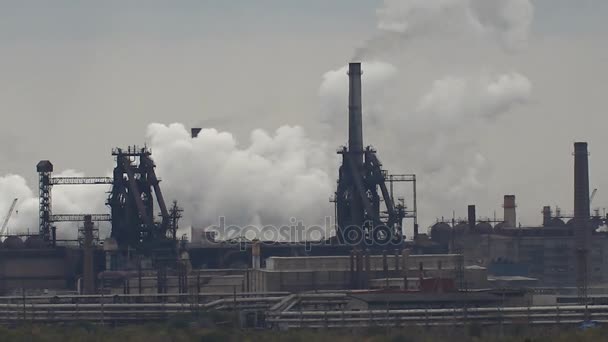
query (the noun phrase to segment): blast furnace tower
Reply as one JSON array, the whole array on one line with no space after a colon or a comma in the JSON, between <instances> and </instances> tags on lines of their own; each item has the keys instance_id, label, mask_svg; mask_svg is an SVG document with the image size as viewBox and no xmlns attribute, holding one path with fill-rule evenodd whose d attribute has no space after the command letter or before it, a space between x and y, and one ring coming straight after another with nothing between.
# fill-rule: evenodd
<instances>
[{"instance_id":1,"label":"blast furnace tower","mask_svg":"<svg viewBox=\"0 0 608 342\"><path fill-rule=\"evenodd\" d=\"M350 63L348 72L349 78L349 96L348 109L349 113L348 136L348 147L344 147L337 152L342 155L342 164L339 170L339 176L335 200L336 204L336 212L337 236L341 243L346 243L355 245L366 244L370 247L379 247L394 241L399 244L403 241L402 223L406 215L405 205L396 204L387 185L390 176L383 169L374 149L369 146L364 148L363 139L362 110L361 63ZM381 210L383 200L385 210Z\"/></svg>"}]
</instances>

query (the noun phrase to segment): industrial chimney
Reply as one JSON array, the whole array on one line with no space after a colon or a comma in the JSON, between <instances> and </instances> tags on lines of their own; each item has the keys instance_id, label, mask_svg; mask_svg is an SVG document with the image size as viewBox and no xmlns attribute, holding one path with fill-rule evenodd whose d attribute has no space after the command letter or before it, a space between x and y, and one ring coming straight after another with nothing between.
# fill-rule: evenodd
<instances>
[{"instance_id":1,"label":"industrial chimney","mask_svg":"<svg viewBox=\"0 0 608 342\"><path fill-rule=\"evenodd\" d=\"M578 295L581 300L586 300L587 296L589 261L589 253L590 233L588 223L590 216L589 174L588 165L588 154L586 142L574 142L574 233L576 241L576 266Z\"/></svg>"},{"instance_id":2,"label":"industrial chimney","mask_svg":"<svg viewBox=\"0 0 608 342\"><path fill-rule=\"evenodd\" d=\"M361 77L362 73L361 68L361 63L349 63L349 68L348 72L349 78L349 134L348 149L354 159L358 165L363 165L363 145L362 122L362 102Z\"/></svg>"},{"instance_id":3,"label":"industrial chimney","mask_svg":"<svg viewBox=\"0 0 608 342\"><path fill-rule=\"evenodd\" d=\"M191 128L191 138L195 138L198 137L199 133L201 132L202 128L195 127L197 128Z\"/></svg>"},{"instance_id":4,"label":"industrial chimney","mask_svg":"<svg viewBox=\"0 0 608 342\"><path fill-rule=\"evenodd\" d=\"M503 204L504 212L504 219L505 227L516 227L517 222L516 219L516 214L515 195L504 195L504 200Z\"/></svg>"},{"instance_id":5,"label":"industrial chimney","mask_svg":"<svg viewBox=\"0 0 608 342\"><path fill-rule=\"evenodd\" d=\"M582 236L586 236L587 224L590 214L589 174L588 165L588 157L587 142L574 142L574 214L575 230L582 232ZM585 243L578 248L585 248ZM585 241L579 240L580 243L587 242L585 237Z\"/></svg>"},{"instance_id":6,"label":"industrial chimney","mask_svg":"<svg viewBox=\"0 0 608 342\"><path fill-rule=\"evenodd\" d=\"M475 228L476 220L476 209L475 205L468 205L468 220L469 228L471 231Z\"/></svg>"},{"instance_id":7,"label":"industrial chimney","mask_svg":"<svg viewBox=\"0 0 608 342\"><path fill-rule=\"evenodd\" d=\"M542 211L543 217L543 226L550 226L552 217L551 207L549 206L544 206Z\"/></svg>"}]
</instances>

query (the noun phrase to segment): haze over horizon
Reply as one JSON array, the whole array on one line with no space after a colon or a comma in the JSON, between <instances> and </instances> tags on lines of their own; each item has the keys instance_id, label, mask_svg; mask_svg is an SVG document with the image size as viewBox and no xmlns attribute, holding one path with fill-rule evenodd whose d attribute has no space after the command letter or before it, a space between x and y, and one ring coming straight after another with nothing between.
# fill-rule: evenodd
<instances>
[{"instance_id":1,"label":"haze over horizon","mask_svg":"<svg viewBox=\"0 0 608 342\"><path fill-rule=\"evenodd\" d=\"M11 227L36 229L37 161L49 158L61 174L107 175L113 167L111 147L149 143L168 199L177 198L185 208L186 224L205 225L219 214L238 216L238 222L262 224L286 221L289 216L321 218L334 210L328 200L333 193L339 160L334 150L346 141L347 109L345 64L354 59L363 61L364 142L375 147L386 169L394 173L416 173L421 183L419 197L422 232L440 216L466 216L466 204L477 204L479 216L501 216L502 195L516 194L521 224L540 225L542 205L560 206L564 214L572 211L572 142L589 141L591 188L599 188L592 207L608 207L608 180L600 176L608 157L599 151L606 143L603 86L608 83L608 47L602 38L608 31L608 2L597 0L568 1L564 0L443 0L432 3L417 0L333 1L262 0L258 1L103 1L4 1L0 1L0 101L3 121L0 127L0 219L4 216L14 196L23 200ZM105 188L54 189L54 206L64 212L104 211ZM209 128L197 142L187 138L188 127Z\"/></svg>"}]
</instances>

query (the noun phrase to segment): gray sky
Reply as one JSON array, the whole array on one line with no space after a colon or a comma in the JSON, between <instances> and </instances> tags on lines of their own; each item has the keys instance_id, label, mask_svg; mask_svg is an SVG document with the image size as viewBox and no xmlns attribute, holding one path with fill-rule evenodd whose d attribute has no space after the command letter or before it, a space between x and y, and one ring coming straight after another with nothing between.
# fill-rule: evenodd
<instances>
[{"instance_id":1,"label":"gray sky","mask_svg":"<svg viewBox=\"0 0 608 342\"><path fill-rule=\"evenodd\" d=\"M346 63L362 40L372 35L376 25L375 10L382 1L347 0L169 1L67 1L0 0L0 176L9 173L21 174L35 185L35 163L41 159L51 159L58 169L77 169L91 175L104 174L113 166L109 150L115 146L143 143L146 126L151 122L181 122L188 126L215 127L233 132L244 143L253 128L274 129L283 124L299 124L310 130L314 129L319 108L318 92L322 74ZM608 206L608 180L601 178L601 171L608 166L608 156L600 150L608 141L605 131L605 86L608 82L608 50L605 39L608 29L608 2L601 0L535 0L535 17L528 49L512 56L487 55L499 65L507 65L527 76L534 85L531 103L515 110L496 124L476 133L478 145L493 167L485 197L477 199L481 215L490 215L493 209L499 210L503 193L516 193L522 219L540 221L540 210L543 204L560 205L568 212L572 205L572 143L577 140L589 140L591 156L591 182L599 191L593 206ZM400 75L429 84L428 76L422 72L403 70ZM458 67L446 59L444 69ZM456 211L464 213L465 204Z\"/></svg>"}]
</instances>

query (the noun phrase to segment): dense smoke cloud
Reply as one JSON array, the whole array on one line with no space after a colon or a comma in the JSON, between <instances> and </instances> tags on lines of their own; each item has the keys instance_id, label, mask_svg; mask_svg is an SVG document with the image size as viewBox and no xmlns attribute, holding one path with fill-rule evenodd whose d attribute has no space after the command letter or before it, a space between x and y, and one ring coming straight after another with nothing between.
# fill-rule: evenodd
<instances>
[{"instance_id":1,"label":"dense smoke cloud","mask_svg":"<svg viewBox=\"0 0 608 342\"><path fill-rule=\"evenodd\" d=\"M457 205L462 206L462 201L477 202L484 199L488 194L483 191L486 181L492 171L492 166L478 150L479 134L487 125L495 123L515 107L526 103L531 95L531 82L524 76L517 73L490 75L482 74L477 77L456 77L450 76L433 82L431 88L419 101L411 116L404 118L407 135L412 141L408 150L410 154L419 154L413 157L422 173L423 198L428 202L421 207L432 208L437 213L449 213L450 209L460 209Z\"/></svg>"},{"instance_id":2,"label":"dense smoke cloud","mask_svg":"<svg viewBox=\"0 0 608 342\"><path fill-rule=\"evenodd\" d=\"M503 47L509 51L518 50L526 45L529 30L533 15L533 6L529 0L385 0L382 6L377 10L378 24L378 33L356 50L354 58L357 59L373 57L403 48L407 42L416 39L433 39L440 37L458 38L495 40Z\"/></svg>"},{"instance_id":3,"label":"dense smoke cloud","mask_svg":"<svg viewBox=\"0 0 608 342\"><path fill-rule=\"evenodd\" d=\"M440 125L452 125L477 119L492 120L499 115L509 110L512 106L526 102L531 92L531 83L526 77L518 73L512 73L493 76L481 75L478 79L462 78L450 76L434 81L431 90L423 96L416 108L416 113L424 120L431 120Z\"/></svg>"},{"instance_id":4,"label":"dense smoke cloud","mask_svg":"<svg viewBox=\"0 0 608 342\"><path fill-rule=\"evenodd\" d=\"M147 133L157 166L157 172L163 180L162 187L167 199L177 199L184 208L185 217L184 224L202 228L219 223L219 216L225 216L227 224L240 225L281 225L290 224L292 218L303 221L305 225L322 224L325 215L331 214L330 196L333 191L334 178L325 171L328 163L325 145L309 140L301 127L282 126L271 135L261 129L251 132L250 143L247 147L240 147L232 134L204 128L194 140L182 124L163 125L159 124L150 124Z\"/></svg>"}]
</instances>

